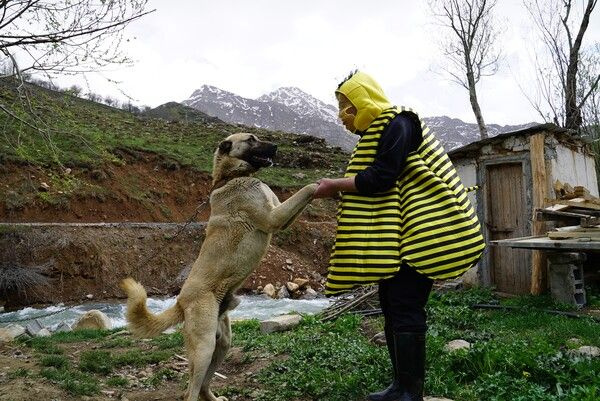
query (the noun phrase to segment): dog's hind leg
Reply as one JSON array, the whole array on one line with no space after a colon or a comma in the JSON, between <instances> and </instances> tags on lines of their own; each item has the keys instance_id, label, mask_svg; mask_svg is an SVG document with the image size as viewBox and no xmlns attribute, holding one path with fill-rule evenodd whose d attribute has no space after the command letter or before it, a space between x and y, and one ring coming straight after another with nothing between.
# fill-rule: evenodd
<instances>
[{"instance_id":1,"label":"dog's hind leg","mask_svg":"<svg viewBox=\"0 0 600 401\"><path fill-rule=\"evenodd\" d=\"M201 399L204 399L212 401L228 401L226 397L223 396L217 397L212 393L209 387L212 377L225 358L231 344L231 332L230 321L227 313L225 313L219 317L219 325L216 340L216 345L211 362L201 387Z\"/></svg>"},{"instance_id":2,"label":"dog's hind leg","mask_svg":"<svg viewBox=\"0 0 600 401\"><path fill-rule=\"evenodd\" d=\"M188 359L190 366L190 377L188 387L184 397L185 401L198 401L201 391L202 385L208 372L213 356L215 350L218 325L218 312L219 306L215 298L211 296L202 298L197 300L191 305L184 310L185 320L183 328L183 332ZM207 398L203 394L200 400L205 401L215 401Z\"/></svg>"}]
</instances>

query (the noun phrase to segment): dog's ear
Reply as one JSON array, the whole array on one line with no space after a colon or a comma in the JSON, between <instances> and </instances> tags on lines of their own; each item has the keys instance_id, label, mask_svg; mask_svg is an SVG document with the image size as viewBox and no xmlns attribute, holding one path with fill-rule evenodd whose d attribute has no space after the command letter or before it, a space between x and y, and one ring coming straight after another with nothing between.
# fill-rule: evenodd
<instances>
[{"instance_id":1,"label":"dog's ear","mask_svg":"<svg viewBox=\"0 0 600 401\"><path fill-rule=\"evenodd\" d=\"M231 149L232 145L232 141L228 140L224 140L219 144L218 148L221 154L222 153L228 153Z\"/></svg>"}]
</instances>

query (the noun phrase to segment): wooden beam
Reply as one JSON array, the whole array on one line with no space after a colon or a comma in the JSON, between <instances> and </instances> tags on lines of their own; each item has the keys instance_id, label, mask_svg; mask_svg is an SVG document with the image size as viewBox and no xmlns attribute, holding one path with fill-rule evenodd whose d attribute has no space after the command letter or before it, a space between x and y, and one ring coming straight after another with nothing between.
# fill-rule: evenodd
<instances>
[{"instance_id":1,"label":"wooden beam","mask_svg":"<svg viewBox=\"0 0 600 401\"><path fill-rule=\"evenodd\" d=\"M532 189L533 201L533 211L537 208L542 208L547 197L547 178L546 174L544 145L545 133L530 135L529 141L530 151L531 169L533 185ZM532 251L532 271L530 292L534 295L540 295L545 289L547 263L543 251ZM543 221L536 221L533 215L532 230L532 235L544 235L547 231L546 223Z\"/></svg>"},{"instance_id":2,"label":"wooden beam","mask_svg":"<svg viewBox=\"0 0 600 401\"><path fill-rule=\"evenodd\" d=\"M588 209L596 210L600 210L600 205L597 200L592 199L578 198L573 198L571 199L546 199L545 202L546 204L563 205L573 207Z\"/></svg>"},{"instance_id":3,"label":"wooden beam","mask_svg":"<svg viewBox=\"0 0 600 401\"><path fill-rule=\"evenodd\" d=\"M594 231L570 231L572 232L566 231L553 231L547 233L548 238L553 239L557 239L580 238L590 238L590 240L595 241L600 240L600 230L596 230Z\"/></svg>"}]
</instances>

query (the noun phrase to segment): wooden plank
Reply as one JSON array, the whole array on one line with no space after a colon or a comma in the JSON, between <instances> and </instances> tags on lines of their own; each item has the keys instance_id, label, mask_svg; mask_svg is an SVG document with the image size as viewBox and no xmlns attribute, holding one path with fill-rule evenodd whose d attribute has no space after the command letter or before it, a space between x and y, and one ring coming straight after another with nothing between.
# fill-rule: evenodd
<instances>
[{"instance_id":1,"label":"wooden plank","mask_svg":"<svg viewBox=\"0 0 600 401\"><path fill-rule=\"evenodd\" d=\"M600 225L600 217L596 217L580 213L553 211L545 209L537 209L535 213L535 221L559 221L563 223L567 223L574 224L579 223L580 226L586 228L592 228L596 226Z\"/></svg>"},{"instance_id":2,"label":"wooden plank","mask_svg":"<svg viewBox=\"0 0 600 401\"><path fill-rule=\"evenodd\" d=\"M545 204L554 204L565 205L580 208L596 210L600 210L600 204L599 204L587 199L579 197L580 198L575 198L566 200L560 199L545 199Z\"/></svg>"},{"instance_id":3,"label":"wooden plank","mask_svg":"<svg viewBox=\"0 0 600 401\"><path fill-rule=\"evenodd\" d=\"M592 240L596 241L600 240L600 230L596 232L574 231L553 231L547 233L548 238L553 239L581 238L589 238Z\"/></svg>"},{"instance_id":4,"label":"wooden plank","mask_svg":"<svg viewBox=\"0 0 600 401\"><path fill-rule=\"evenodd\" d=\"M571 206L567 205L557 204L553 204L553 205L546 207L543 209L538 209L540 210L559 211L564 211L571 208ZM553 201L551 200L547 200L546 198L545 202L548 201Z\"/></svg>"},{"instance_id":5,"label":"wooden plank","mask_svg":"<svg viewBox=\"0 0 600 401\"><path fill-rule=\"evenodd\" d=\"M561 232L585 232L600 233L600 227L592 226L594 227L583 227L580 225L576 225L574 226L570 226L560 227L556 228L556 231Z\"/></svg>"},{"instance_id":6,"label":"wooden plank","mask_svg":"<svg viewBox=\"0 0 600 401\"><path fill-rule=\"evenodd\" d=\"M534 210L544 206L547 195L547 180L545 162L545 154L544 147L545 133L539 133L529 137L531 170L533 184L532 188L533 202L533 206ZM538 295L542 293L545 288L547 263L544 254L540 251L533 251L532 256L531 285L530 290L531 294ZM534 220L532 224L532 235L541 235L545 233L547 229L545 221L538 221ZM567 189L567 184L563 184L563 189Z\"/></svg>"},{"instance_id":7,"label":"wooden plank","mask_svg":"<svg viewBox=\"0 0 600 401\"><path fill-rule=\"evenodd\" d=\"M494 247L508 247L520 249L538 249L551 250L574 251L600 251L600 241L590 241L585 238L583 242L581 239L567 239L557 240L551 239L546 236L534 236L530 237L525 237L508 239L495 241L491 241L491 243Z\"/></svg>"}]
</instances>

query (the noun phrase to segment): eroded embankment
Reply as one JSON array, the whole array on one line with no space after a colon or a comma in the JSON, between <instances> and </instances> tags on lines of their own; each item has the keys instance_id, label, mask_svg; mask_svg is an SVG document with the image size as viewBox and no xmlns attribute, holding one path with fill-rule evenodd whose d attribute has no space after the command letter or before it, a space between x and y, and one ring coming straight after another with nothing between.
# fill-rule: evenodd
<instances>
[{"instance_id":1,"label":"eroded embankment","mask_svg":"<svg viewBox=\"0 0 600 401\"><path fill-rule=\"evenodd\" d=\"M1 300L9 307L45 303L69 302L90 299L120 298L125 296L117 284L124 278L130 276L142 282L150 295L172 295L177 293L198 253L204 237L205 223L22 223L18 224L0 224L0 290ZM309 279L311 286L320 291L335 226L325 222L297 222L287 230L276 235L261 265L244 283L241 290L246 292L254 290L269 283L279 285L298 277Z\"/></svg>"}]
</instances>

